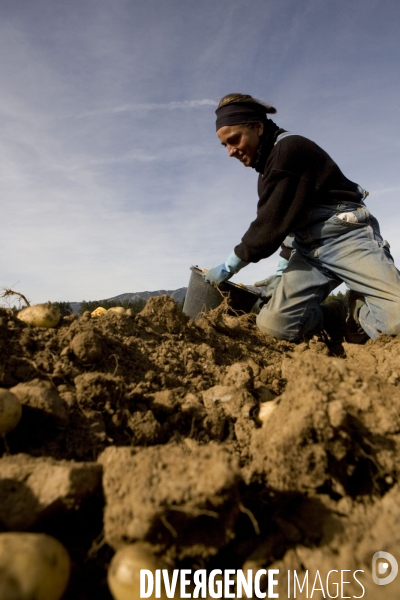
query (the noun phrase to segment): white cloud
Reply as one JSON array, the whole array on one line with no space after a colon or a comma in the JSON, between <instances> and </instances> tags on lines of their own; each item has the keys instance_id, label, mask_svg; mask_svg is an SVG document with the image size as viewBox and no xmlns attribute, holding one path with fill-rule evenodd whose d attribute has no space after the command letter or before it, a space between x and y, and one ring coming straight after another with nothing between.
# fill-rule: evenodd
<instances>
[{"instance_id":1,"label":"white cloud","mask_svg":"<svg viewBox=\"0 0 400 600\"><path fill-rule=\"evenodd\" d=\"M128 104L111 108L88 111L76 116L79 118L109 114L115 114L147 110L168 110L185 109L200 108L206 106L218 106L218 101L210 99L202 99L200 100L171 101L166 103L142 103Z\"/></svg>"}]
</instances>

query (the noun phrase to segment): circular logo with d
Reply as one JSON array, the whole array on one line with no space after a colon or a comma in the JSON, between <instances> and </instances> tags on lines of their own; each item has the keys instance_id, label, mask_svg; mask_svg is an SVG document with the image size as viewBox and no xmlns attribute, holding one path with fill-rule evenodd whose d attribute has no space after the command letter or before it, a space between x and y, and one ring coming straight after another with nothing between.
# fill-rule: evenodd
<instances>
[{"instance_id":1,"label":"circular logo with d","mask_svg":"<svg viewBox=\"0 0 400 600\"><path fill-rule=\"evenodd\" d=\"M394 580L398 573L398 564L396 560L393 555L387 552L383 551L379 551L374 554L372 561L372 575L374 583L378 585L386 585L390 583Z\"/></svg>"}]
</instances>

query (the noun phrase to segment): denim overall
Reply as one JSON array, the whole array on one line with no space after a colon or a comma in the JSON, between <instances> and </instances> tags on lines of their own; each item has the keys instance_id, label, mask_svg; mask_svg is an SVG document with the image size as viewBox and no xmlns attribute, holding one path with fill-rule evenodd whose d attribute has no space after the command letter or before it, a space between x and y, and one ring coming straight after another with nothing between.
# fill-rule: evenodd
<instances>
[{"instance_id":1,"label":"denim overall","mask_svg":"<svg viewBox=\"0 0 400 600\"><path fill-rule=\"evenodd\" d=\"M320 331L323 325L320 303L343 281L348 288L363 295L366 303L360 308L359 319L362 328L374 340L382 333L396 336L400 331L400 274L394 264L389 245L381 236L377 219L371 215L364 202L367 193L360 189L364 196L362 203L342 202L335 205L317 205L309 209L306 219L285 241L285 245L294 248L287 266L283 272L269 302L261 310L257 318L257 325L263 332L278 338L294 342L299 341Z\"/></svg>"}]
</instances>

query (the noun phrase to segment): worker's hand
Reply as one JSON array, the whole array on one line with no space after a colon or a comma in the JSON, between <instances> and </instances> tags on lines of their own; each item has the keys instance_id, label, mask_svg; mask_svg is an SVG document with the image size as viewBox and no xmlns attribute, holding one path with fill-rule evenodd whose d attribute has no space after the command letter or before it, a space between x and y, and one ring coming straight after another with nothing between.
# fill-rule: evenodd
<instances>
[{"instance_id":1,"label":"worker's hand","mask_svg":"<svg viewBox=\"0 0 400 600\"><path fill-rule=\"evenodd\" d=\"M262 288L262 294L263 298L267 299L271 298L275 290L279 284L281 280L281 275L280 274L276 275L273 275L263 280L255 282L253 286Z\"/></svg>"},{"instance_id":2,"label":"worker's hand","mask_svg":"<svg viewBox=\"0 0 400 600\"><path fill-rule=\"evenodd\" d=\"M256 287L266 287L270 285L275 279L276 276L274 275L267 277L266 279L255 282L254 285Z\"/></svg>"},{"instance_id":3,"label":"worker's hand","mask_svg":"<svg viewBox=\"0 0 400 600\"><path fill-rule=\"evenodd\" d=\"M232 277L234 273L230 273L230 272L226 270L226 265L224 263L210 270L203 272L202 275L204 279L207 283L218 285L223 282L228 280Z\"/></svg>"},{"instance_id":4,"label":"worker's hand","mask_svg":"<svg viewBox=\"0 0 400 600\"><path fill-rule=\"evenodd\" d=\"M241 269L250 263L244 261L237 256L233 250L224 263L202 274L206 282L217 285L221 283L230 279L234 274L238 273Z\"/></svg>"}]
</instances>

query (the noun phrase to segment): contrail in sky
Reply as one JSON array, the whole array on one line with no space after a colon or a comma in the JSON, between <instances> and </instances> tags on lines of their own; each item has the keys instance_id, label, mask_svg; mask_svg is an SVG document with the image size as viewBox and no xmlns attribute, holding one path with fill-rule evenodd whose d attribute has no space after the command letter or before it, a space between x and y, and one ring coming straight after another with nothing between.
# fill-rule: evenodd
<instances>
[{"instance_id":1,"label":"contrail in sky","mask_svg":"<svg viewBox=\"0 0 400 600\"><path fill-rule=\"evenodd\" d=\"M132 112L138 110L148 110L159 109L164 110L187 109L196 108L206 106L217 106L218 102L212 99L202 99L198 100L173 101L166 103L144 103L128 104L112 108L89 111L82 113L78 116L79 118L102 114L115 114L125 112Z\"/></svg>"}]
</instances>

